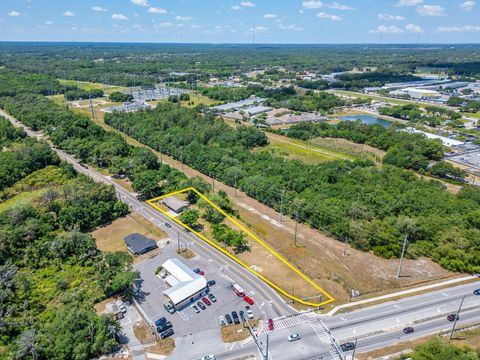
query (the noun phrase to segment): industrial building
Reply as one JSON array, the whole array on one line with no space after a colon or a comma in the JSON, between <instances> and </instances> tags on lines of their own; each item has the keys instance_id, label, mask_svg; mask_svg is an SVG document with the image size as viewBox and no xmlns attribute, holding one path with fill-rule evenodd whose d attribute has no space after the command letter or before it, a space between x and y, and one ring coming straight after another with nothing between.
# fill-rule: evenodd
<instances>
[{"instance_id":1,"label":"industrial building","mask_svg":"<svg viewBox=\"0 0 480 360\"><path fill-rule=\"evenodd\" d=\"M165 290L163 292L166 301L172 305L177 310L195 301L200 297L205 296L207 292L207 280L202 276L196 273L178 259L176 258L171 258L162 264L161 276L169 287Z\"/></svg>"}]
</instances>

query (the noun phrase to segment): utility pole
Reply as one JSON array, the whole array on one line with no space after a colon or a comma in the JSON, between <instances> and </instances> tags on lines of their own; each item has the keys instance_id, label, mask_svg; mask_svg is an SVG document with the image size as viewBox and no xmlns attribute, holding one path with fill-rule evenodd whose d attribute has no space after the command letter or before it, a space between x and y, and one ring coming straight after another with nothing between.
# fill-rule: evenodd
<instances>
[{"instance_id":1,"label":"utility pole","mask_svg":"<svg viewBox=\"0 0 480 360\"><path fill-rule=\"evenodd\" d=\"M397 272L396 278L400 278L401 268L402 270L404 256L407 243L408 238L408 234L406 234L404 240L402 250L402 252L399 265Z\"/></svg>"},{"instance_id":2,"label":"utility pole","mask_svg":"<svg viewBox=\"0 0 480 360\"><path fill-rule=\"evenodd\" d=\"M269 335L267 332L266 339L266 346L265 359L268 360L269 356Z\"/></svg>"},{"instance_id":3,"label":"utility pole","mask_svg":"<svg viewBox=\"0 0 480 360\"><path fill-rule=\"evenodd\" d=\"M284 188L281 192L280 197L281 195L281 211L280 222L284 221L283 220L283 202L285 191Z\"/></svg>"},{"instance_id":4,"label":"utility pole","mask_svg":"<svg viewBox=\"0 0 480 360\"><path fill-rule=\"evenodd\" d=\"M462 298L460 305L456 314L455 320L450 334L449 340L452 340L453 335L455 330L456 324L459 318L459 316L464 300L466 296L465 294Z\"/></svg>"},{"instance_id":5,"label":"utility pole","mask_svg":"<svg viewBox=\"0 0 480 360\"><path fill-rule=\"evenodd\" d=\"M237 174L235 171L235 176L234 191L234 196L237 197Z\"/></svg>"},{"instance_id":6,"label":"utility pole","mask_svg":"<svg viewBox=\"0 0 480 360\"><path fill-rule=\"evenodd\" d=\"M352 356L352 360L355 360L355 353L356 351L358 338L355 338L354 348L353 351Z\"/></svg>"},{"instance_id":7,"label":"utility pole","mask_svg":"<svg viewBox=\"0 0 480 360\"><path fill-rule=\"evenodd\" d=\"M344 249L343 256L346 256L347 254L347 253L348 237L345 237L345 244Z\"/></svg>"},{"instance_id":8,"label":"utility pole","mask_svg":"<svg viewBox=\"0 0 480 360\"><path fill-rule=\"evenodd\" d=\"M297 211L295 218L295 230L294 245L296 248L297 244L297 238L298 222L298 213Z\"/></svg>"}]
</instances>

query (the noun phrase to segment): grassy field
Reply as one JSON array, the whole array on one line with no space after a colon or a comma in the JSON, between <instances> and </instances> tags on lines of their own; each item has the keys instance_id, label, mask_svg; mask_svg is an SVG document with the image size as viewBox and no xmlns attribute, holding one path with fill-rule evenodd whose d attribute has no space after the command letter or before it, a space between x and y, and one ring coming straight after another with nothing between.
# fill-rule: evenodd
<instances>
[{"instance_id":1,"label":"grassy field","mask_svg":"<svg viewBox=\"0 0 480 360\"><path fill-rule=\"evenodd\" d=\"M125 87L117 86L105 86L104 84L81 81L72 80L58 79L58 80L61 85L65 85L76 86L81 89L87 90L99 90L97 89L103 90L107 94L111 94L112 92L121 91L125 89Z\"/></svg>"},{"instance_id":2,"label":"grassy field","mask_svg":"<svg viewBox=\"0 0 480 360\"><path fill-rule=\"evenodd\" d=\"M348 96L356 98L365 99L369 99L383 101L388 102L393 104L402 105L414 103L416 102L412 101L411 101L399 99L387 98L379 96L367 94L364 94L350 91L340 90L332 90L331 92L337 95L341 95Z\"/></svg>"},{"instance_id":3,"label":"grassy field","mask_svg":"<svg viewBox=\"0 0 480 360\"><path fill-rule=\"evenodd\" d=\"M145 353L150 353L160 355L170 355L173 351L175 347L175 343L174 339L170 338L166 338L168 339L158 340L155 345L148 347L144 347Z\"/></svg>"},{"instance_id":4,"label":"grassy field","mask_svg":"<svg viewBox=\"0 0 480 360\"><path fill-rule=\"evenodd\" d=\"M228 343L240 341L247 339L250 335L248 328L244 328L242 324L233 324L229 325L221 326L221 335L224 342ZM251 320L250 323L252 327L258 326L259 322L258 320Z\"/></svg>"},{"instance_id":5,"label":"grassy field","mask_svg":"<svg viewBox=\"0 0 480 360\"><path fill-rule=\"evenodd\" d=\"M362 144L358 144L345 139L337 138L317 138L310 140L312 144L326 148L340 153L347 154L355 158L371 160L379 164L385 154L385 152L367 145Z\"/></svg>"},{"instance_id":6,"label":"grassy field","mask_svg":"<svg viewBox=\"0 0 480 360\"><path fill-rule=\"evenodd\" d=\"M46 189L40 189L36 190L30 191L25 191L18 194L12 197L5 201L0 203L0 212L3 212L9 210L14 207L21 206L28 203L32 201L32 199L39 197L45 190Z\"/></svg>"},{"instance_id":7,"label":"grassy field","mask_svg":"<svg viewBox=\"0 0 480 360\"><path fill-rule=\"evenodd\" d=\"M478 113L461 113L464 115L468 117L469 117L473 118L478 119L480 120L480 112L476 112Z\"/></svg>"}]
</instances>

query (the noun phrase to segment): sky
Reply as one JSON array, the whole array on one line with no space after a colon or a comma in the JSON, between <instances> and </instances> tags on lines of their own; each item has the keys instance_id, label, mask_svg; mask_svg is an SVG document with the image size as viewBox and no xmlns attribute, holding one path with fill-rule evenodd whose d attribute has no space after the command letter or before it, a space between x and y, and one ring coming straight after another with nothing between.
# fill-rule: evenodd
<instances>
[{"instance_id":1,"label":"sky","mask_svg":"<svg viewBox=\"0 0 480 360\"><path fill-rule=\"evenodd\" d=\"M112 42L205 43L252 43L254 31L257 43L445 43L480 43L480 0L348 0L342 1L292 0L85 0L0 0L0 41L67 41Z\"/></svg>"}]
</instances>

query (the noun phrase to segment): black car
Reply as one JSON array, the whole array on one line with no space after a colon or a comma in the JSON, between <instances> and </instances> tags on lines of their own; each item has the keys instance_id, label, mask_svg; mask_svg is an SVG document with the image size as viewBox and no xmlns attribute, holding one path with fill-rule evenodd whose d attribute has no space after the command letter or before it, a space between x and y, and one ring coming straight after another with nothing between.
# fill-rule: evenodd
<instances>
[{"instance_id":1,"label":"black car","mask_svg":"<svg viewBox=\"0 0 480 360\"><path fill-rule=\"evenodd\" d=\"M161 339L163 339L167 338L172 335L174 334L173 328L171 328L165 331L160 334Z\"/></svg>"},{"instance_id":2,"label":"black car","mask_svg":"<svg viewBox=\"0 0 480 360\"><path fill-rule=\"evenodd\" d=\"M455 314L451 314L447 316L447 320L451 322L455 321L456 319L457 321L457 315Z\"/></svg>"},{"instance_id":3,"label":"black car","mask_svg":"<svg viewBox=\"0 0 480 360\"><path fill-rule=\"evenodd\" d=\"M473 294L476 295L480 295L480 289L477 289L473 291Z\"/></svg>"},{"instance_id":4,"label":"black car","mask_svg":"<svg viewBox=\"0 0 480 360\"><path fill-rule=\"evenodd\" d=\"M156 327L160 326L168 321L167 320L165 317L162 317L155 321L155 325Z\"/></svg>"},{"instance_id":5,"label":"black car","mask_svg":"<svg viewBox=\"0 0 480 360\"><path fill-rule=\"evenodd\" d=\"M241 320L245 320L245 318L244 311L242 310L239 311L239 316Z\"/></svg>"},{"instance_id":6,"label":"black car","mask_svg":"<svg viewBox=\"0 0 480 360\"><path fill-rule=\"evenodd\" d=\"M170 228L171 228L171 225L168 223L164 223L165 227Z\"/></svg>"},{"instance_id":7,"label":"black car","mask_svg":"<svg viewBox=\"0 0 480 360\"><path fill-rule=\"evenodd\" d=\"M232 314L232 317L235 324L240 324L239 316L238 315L236 311L234 311L230 314Z\"/></svg>"},{"instance_id":8,"label":"black car","mask_svg":"<svg viewBox=\"0 0 480 360\"><path fill-rule=\"evenodd\" d=\"M160 333L161 333L172 327L172 323L169 321L157 327L157 332Z\"/></svg>"},{"instance_id":9,"label":"black car","mask_svg":"<svg viewBox=\"0 0 480 360\"><path fill-rule=\"evenodd\" d=\"M212 302L216 302L217 300L214 294L213 293L209 293L208 296L208 297Z\"/></svg>"},{"instance_id":10,"label":"black car","mask_svg":"<svg viewBox=\"0 0 480 360\"><path fill-rule=\"evenodd\" d=\"M208 280L207 282L207 286L210 287L216 284L215 280Z\"/></svg>"},{"instance_id":11,"label":"black car","mask_svg":"<svg viewBox=\"0 0 480 360\"><path fill-rule=\"evenodd\" d=\"M414 332L414 328L412 327L407 327L403 329L404 334L410 334Z\"/></svg>"},{"instance_id":12,"label":"black car","mask_svg":"<svg viewBox=\"0 0 480 360\"><path fill-rule=\"evenodd\" d=\"M345 343L340 345L340 348L345 352L353 350L355 348L355 344L352 342L347 342Z\"/></svg>"},{"instance_id":13,"label":"black car","mask_svg":"<svg viewBox=\"0 0 480 360\"><path fill-rule=\"evenodd\" d=\"M199 301L198 301L196 305L203 310L207 309L206 308L205 304L203 302Z\"/></svg>"},{"instance_id":14,"label":"black car","mask_svg":"<svg viewBox=\"0 0 480 360\"><path fill-rule=\"evenodd\" d=\"M226 314L225 317L226 320L228 324L232 324L233 322L231 317L230 314Z\"/></svg>"}]
</instances>

